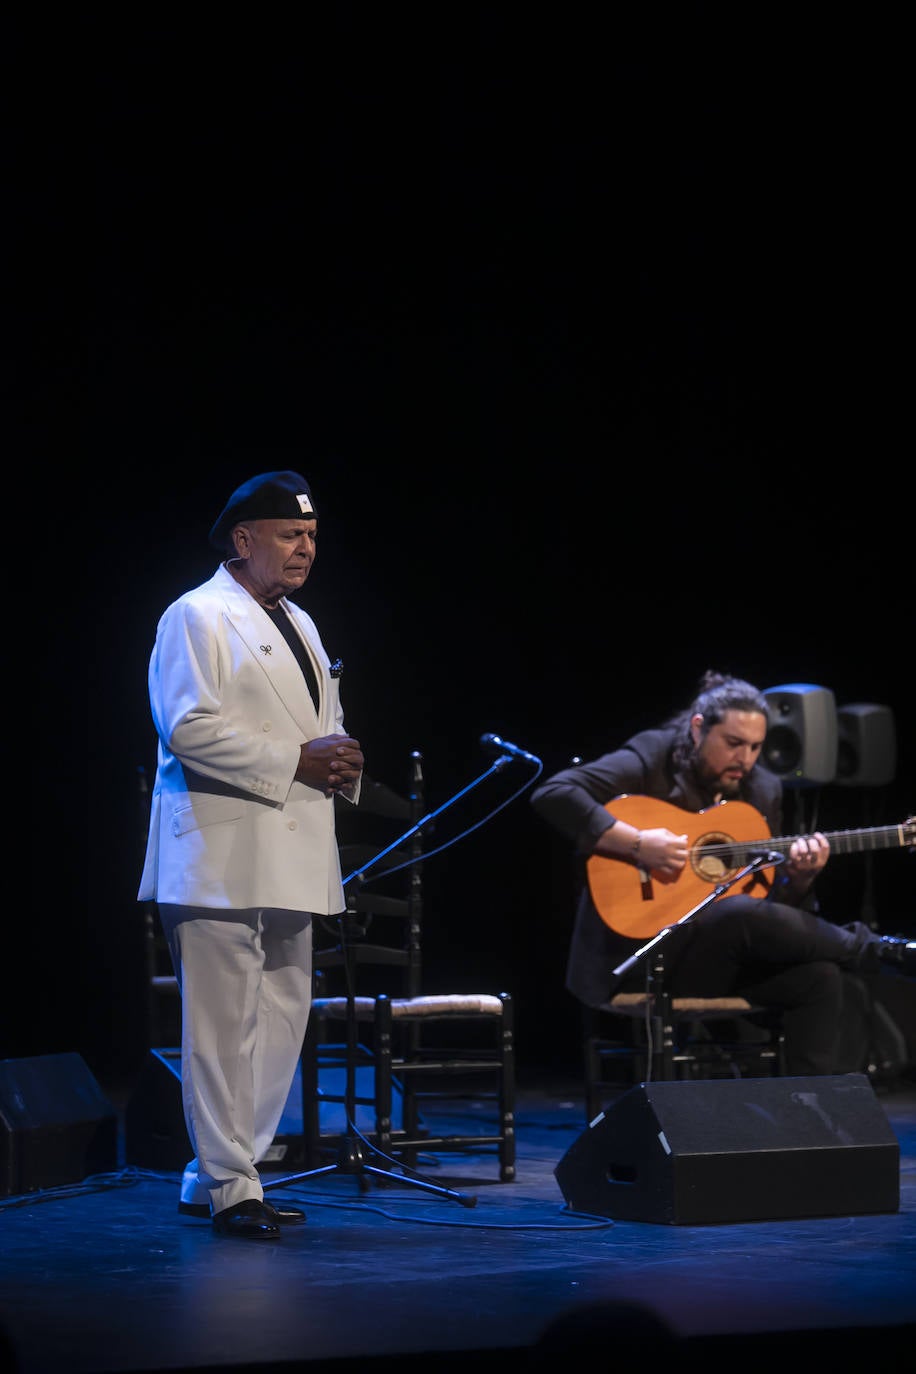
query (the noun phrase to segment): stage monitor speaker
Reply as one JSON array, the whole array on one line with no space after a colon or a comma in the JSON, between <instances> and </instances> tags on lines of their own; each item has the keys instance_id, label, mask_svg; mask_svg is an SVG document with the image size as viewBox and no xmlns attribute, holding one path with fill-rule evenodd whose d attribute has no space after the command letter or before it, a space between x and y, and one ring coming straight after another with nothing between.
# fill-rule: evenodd
<instances>
[{"instance_id":1,"label":"stage monitor speaker","mask_svg":"<svg viewBox=\"0 0 916 1374\"><path fill-rule=\"evenodd\" d=\"M830 689L812 684L798 683L767 688L764 692L770 710L770 724L761 757L766 766L781 779L786 786L814 786L832 782L837 772L838 728L834 694Z\"/></svg>"},{"instance_id":2,"label":"stage monitor speaker","mask_svg":"<svg viewBox=\"0 0 916 1374\"><path fill-rule=\"evenodd\" d=\"M116 1112L101 1090L81 1056L75 1052L0 1061L0 1119L3 1125L0 1140L0 1196L11 1196L78 1183L92 1175L117 1169L118 1126Z\"/></svg>"},{"instance_id":3,"label":"stage monitor speaker","mask_svg":"<svg viewBox=\"0 0 916 1374\"><path fill-rule=\"evenodd\" d=\"M898 1212L900 1145L864 1073L796 1078L698 1080L643 1083L625 1092L607 1111L595 1118L556 1166L555 1175L568 1207L577 1212L628 1220L693 1225Z\"/></svg>"},{"instance_id":4,"label":"stage monitor speaker","mask_svg":"<svg viewBox=\"0 0 916 1374\"><path fill-rule=\"evenodd\" d=\"M848 786L882 786L890 783L895 779L897 746L893 712L888 706L866 703L857 703L838 708L838 750L836 784Z\"/></svg>"}]
</instances>

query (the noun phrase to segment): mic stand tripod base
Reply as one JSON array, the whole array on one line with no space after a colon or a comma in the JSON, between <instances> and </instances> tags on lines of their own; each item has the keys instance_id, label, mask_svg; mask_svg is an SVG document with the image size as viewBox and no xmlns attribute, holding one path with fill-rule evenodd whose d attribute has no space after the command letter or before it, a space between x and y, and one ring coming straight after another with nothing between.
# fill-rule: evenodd
<instances>
[{"instance_id":1,"label":"mic stand tripod base","mask_svg":"<svg viewBox=\"0 0 916 1374\"><path fill-rule=\"evenodd\" d=\"M294 1185L310 1179L333 1174L351 1175L357 1178L362 1191L369 1189L366 1175L376 1176L388 1183L399 1183L427 1191L456 1202L467 1208L477 1207L476 1196L461 1193L408 1174L398 1174L391 1170L366 1163L363 1144L358 1137L347 1135L341 1142L336 1163L305 1172L271 1180L263 1184L265 1194L270 1190ZM382 1159L388 1158L369 1145L370 1155Z\"/></svg>"},{"instance_id":2,"label":"mic stand tripod base","mask_svg":"<svg viewBox=\"0 0 916 1374\"><path fill-rule=\"evenodd\" d=\"M476 1207L477 1198L433 1183L411 1173L395 1173L393 1169L367 1163L367 1158L375 1158L396 1169L407 1169L365 1140L356 1129L356 1064L357 1030L355 1001L352 991L352 969L348 969L348 992L346 1003L347 1036L345 1105L346 1129L339 1142L337 1163L272 1180L263 1184L264 1191L289 1186L317 1177L337 1174L355 1177L362 1192L368 1191L368 1176L374 1176L390 1184L396 1182L430 1192L466 1207ZM307 1131L308 1115L303 1102L303 1132Z\"/></svg>"},{"instance_id":3,"label":"mic stand tripod base","mask_svg":"<svg viewBox=\"0 0 916 1374\"><path fill-rule=\"evenodd\" d=\"M347 1136L341 1144L338 1156L337 1167L340 1172L345 1173L360 1174L364 1166L365 1162L362 1146L358 1140Z\"/></svg>"}]
</instances>

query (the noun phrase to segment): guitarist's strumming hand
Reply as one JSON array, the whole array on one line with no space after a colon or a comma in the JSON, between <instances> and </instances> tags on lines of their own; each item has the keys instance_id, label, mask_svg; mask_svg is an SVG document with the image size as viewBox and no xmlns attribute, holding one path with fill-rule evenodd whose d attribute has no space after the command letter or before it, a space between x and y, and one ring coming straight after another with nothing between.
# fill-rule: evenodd
<instances>
[{"instance_id":1,"label":"guitarist's strumming hand","mask_svg":"<svg viewBox=\"0 0 916 1374\"><path fill-rule=\"evenodd\" d=\"M677 834L665 827L640 830L621 819L600 836L593 853L602 857L628 860L650 873L661 882L674 882L685 867L688 855L687 834Z\"/></svg>"}]
</instances>

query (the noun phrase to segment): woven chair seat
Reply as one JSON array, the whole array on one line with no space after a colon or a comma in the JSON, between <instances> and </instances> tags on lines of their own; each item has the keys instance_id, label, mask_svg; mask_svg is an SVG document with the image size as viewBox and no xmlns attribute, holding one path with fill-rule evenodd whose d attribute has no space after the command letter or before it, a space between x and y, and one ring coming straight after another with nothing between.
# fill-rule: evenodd
<instances>
[{"instance_id":1,"label":"woven chair seat","mask_svg":"<svg viewBox=\"0 0 916 1374\"><path fill-rule=\"evenodd\" d=\"M486 1015L503 1016L503 1001L495 995L477 994L445 994L421 996L407 999L390 998L392 1020L414 1017L446 1019L451 1016ZM347 999L343 997L314 998L313 1010L317 1015L330 1019L345 1020L347 1015ZM376 998L359 996L353 999L357 1019L363 1021L374 1020L376 1013Z\"/></svg>"},{"instance_id":2,"label":"woven chair seat","mask_svg":"<svg viewBox=\"0 0 916 1374\"><path fill-rule=\"evenodd\" d=\"M674 1013L705 1015L711 1014L734 1015L748 1014L759 1009L743 997L732 996L728 997L702 998L698 997L679 997L671 999L671 1008ZM601 1010L614 1012L625 1015L642 1015L648 1006L654 1005L654 995L643 992L639 993L619 993L609 1001L601 1006Z\"/></svg>"}]
</instances>

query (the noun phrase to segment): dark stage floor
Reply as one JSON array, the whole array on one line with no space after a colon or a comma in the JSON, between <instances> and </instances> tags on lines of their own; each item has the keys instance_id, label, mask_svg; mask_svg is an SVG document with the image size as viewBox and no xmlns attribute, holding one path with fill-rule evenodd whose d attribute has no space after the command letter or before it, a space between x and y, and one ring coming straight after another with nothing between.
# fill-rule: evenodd
<instances>
[{"instance_id":1,"label":"dark stage floor","mask_svg":"<svg viewBox=\"0 0 916 1374\"><path fill-rule=\"evenodd\" d=\"M270 1244L218 1239L208 1224L176 1215L178 1176L130 1167L68 1186L3 1200L2 1321L15 1374L131 1374L135 1371L307 1370L452 1369L483 1353L511 1368L581 1367L589 1350L610 1365L621 1353L709 1358L737 1355L743 1370L770 1367L774 1359L860 1360L874 1370L901 1368L916 1332L916 1076L877 1089L862 1074L833 1079L781 1079L775 1099L763 1079L659 1085L661 1106L640 1085L630 1091L640 1111L651 1106L639 1151L657 1152L662 1134L675 1179L658 1185L681 1199L677 1170L690 1167L690 1122L712 1116L725 1151L711 1186L688 1175L683 1192L713 1210L730 1189L739 1220L683 1224L654 1220L657 1201L636 1205L642 1219L570 1211L555 1170L573 1146L602 1141L595 1187L608 1185L605 1153L615 1156L626 1112L617 1101L597 1127L586 1128L581 1096L566 1083L523 1087L518 1095L518 1180L500 1184L492 1155L441 1155L420 1160L421 1177L477 1202L472 1206L398 1183L392 1187L337 1174L272 1189L269 1196L303 1202L309 1222ZM761 1121L759 1155L731 1130L735 1086ZM788 1103L801 1096L830 1132L830 1144L797 1132ZM827 1197L828 1214L800 1216L795 1176L800 1162L816 1181L811 1196ZM475 1121L485 1134L490 1107L470 1102L460 1108L460 1129ZM890 1169L895 1195L892 1210L860 1212L885 1191ZM770 1220L744 1220L743 1213L762 1208L776 1213ZM854 1107L844 1108L843 1086L859 1086ZM683 1113L682 1125L663 1116L671 1102Z\"/></svg>"}]
</instances>

